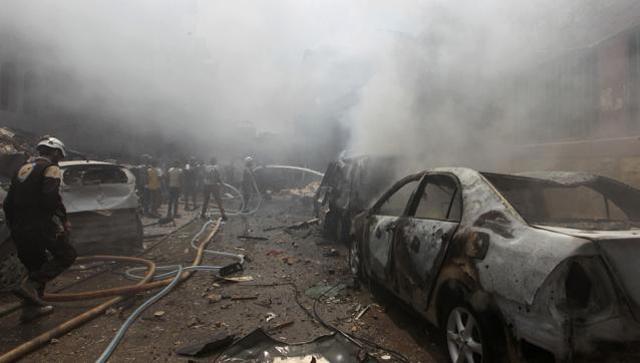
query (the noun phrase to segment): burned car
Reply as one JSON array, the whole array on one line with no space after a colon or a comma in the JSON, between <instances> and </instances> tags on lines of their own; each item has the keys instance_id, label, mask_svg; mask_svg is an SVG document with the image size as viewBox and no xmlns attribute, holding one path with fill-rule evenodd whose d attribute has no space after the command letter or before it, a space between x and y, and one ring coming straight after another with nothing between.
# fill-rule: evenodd
<instances>
[{"instance_id":1,"label":"burned car","mask_svg":"<svg viewBox=\"0 0 640 363\"><path fill-rule=\"evenodd\" d=\"M67 209L68 217L72 225L71 241L80 254L118 253L129 254L142 249L143 230L139 213L139 202L135 189L135 177L126 167L115 164L96 161L67 161L59 163L62 171L62 197Z\"/></svg>"},{"instance_id":2,"label":"burned car","mask_svg":"<svg viewBox=\"0 0 640 363\"><path fill-rule=\"evenodd\" d=\"M464 168L440 168L407 176L392 186L370 208L356 217L350 235L350 268L359 278L384 287L440 329L443 333L452 362L473 362L522 361L523 357L534 356L551 361L571 361L584 357L619 361L638 354L629 348L640 341L640 284L637 278L640 255L640 191L612 179L588 174L555 172L514 175L483 173Z\"/></svg>"},{"instance_id":3,"label":"burned car","mask_svg":"<svg viewBox=\"0 0 640 363\"><path fill-rule=\"evenodd\" d=\"M346 242L353 217L368 207L379 194L393 182L394 171L392 167L396 164L393 156L378 156L360 155L362 156L342 157L328 165L314 199L314 208L316 216L320 219L322 228L325 235L340 242Z\"/></svg>"}]
</instances>

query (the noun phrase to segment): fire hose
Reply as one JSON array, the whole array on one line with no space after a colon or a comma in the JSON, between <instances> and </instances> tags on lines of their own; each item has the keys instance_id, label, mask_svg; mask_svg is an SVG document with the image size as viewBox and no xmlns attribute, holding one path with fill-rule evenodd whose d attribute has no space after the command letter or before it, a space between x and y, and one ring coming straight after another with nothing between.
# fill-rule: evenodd
<instances>
[{"instance_id":1,"label":"fire hose","mask_svg":"<svg viewBox=\"0 0 640 363\"><path fill-rule=\"evenodd\" d=\"M110 307L124 299L124 295L133 294L171 284L175 285L189 278L195 269L185 270L181 268L174 278L165 279L151 282L156 271L156 265L152 261L140 258L119 256L88 256L78 258L79 262L96 260L107 261L116 260L146 264L148 268L146 273L138 283L133 285L110 289L76 293L69 293L45 294L43 298L47 301L73 301L120 295L94 307L71 319L1 355L0 363L12 362L35 350L52 339L63 335L100 315ZM198 246L196 256L190 267L196 268L202 261L206 245L215 236L219 229L221 221L219 219L214 227L201 242ZM192 240L193 245L207 227L213 223L209 220Z\"/></svg>"},{"instance_id":2,"label":"fire hose","mask_svg":"<svg viewBox=\"0 0 640 363\"><path fill-rule=\"evenodd\" d=\"M262 194L256 182L255 178L252 178L252 185L255 192L258 197L258 204L252 210L245 211L246 203L242 194L237 188L227 183L223 183L223 186L229 189L239 197L240 201L240 210L227 210L226 214L230 216L249 215L256 213L260 208L263 202ZM324 177L323 173L311 169L300 167L284 165L265 165L256 167L251 171L255 171L265 169L279 169L300 171L321 177ZM218 208L214 208L211 210L219 210Z\"/></svg>"}]
</instances>

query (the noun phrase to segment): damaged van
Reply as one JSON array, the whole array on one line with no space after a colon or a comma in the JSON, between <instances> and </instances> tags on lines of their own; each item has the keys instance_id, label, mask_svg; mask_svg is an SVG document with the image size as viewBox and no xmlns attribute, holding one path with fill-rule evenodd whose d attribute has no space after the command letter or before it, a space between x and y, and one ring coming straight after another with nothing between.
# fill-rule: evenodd
<instances>
[{"instance_id":1,"label":"damaged van","mask_svg":"<svg viewBox=\"0 0 640 363\"><path fill-rule=\"evenodd\" d=\"M515 175L484 173L464 168L439 168L407 176L392 186L368 209L355 218L350 234L350 269L359 279L382 285L441 330L452 362L481 362L524 361L525 357L535 356L537 361L574 361L584 357L596 361L637 361L640 338L640 285L638 277L640 254L640 191L617 181L596 175L567 172L550 172Z\"/></svg>"},{"instance_id":2,"label":"damaged van","mask_svg":"<svg viewBox=\"0 0 640 363\"><path fill-rule=\"evenodd\" d=\"M71 241L76 248L79 254L102 254L109 253L130 254L142 249L143 231L139 210L139 201L135 189L135 177L126 167L116 164L97 161L64 161L59 164L62 171L62 197L72 226Z\"/></svg>"}]
</instances>

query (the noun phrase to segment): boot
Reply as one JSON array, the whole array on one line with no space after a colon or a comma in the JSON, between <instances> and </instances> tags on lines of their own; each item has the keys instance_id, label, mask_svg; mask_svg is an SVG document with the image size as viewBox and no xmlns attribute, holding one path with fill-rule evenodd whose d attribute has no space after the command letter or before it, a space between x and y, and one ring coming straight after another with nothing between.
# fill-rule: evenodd
<instances>
[{"instance_id":1,"label":"boot","mask_svg":"<svg viewBox=\"0 0 640 363\"><path fill-rule=\"evenodd\" d=\"M33 305L26 303L22 310L20 317L20 322L24 324L32 321L43 316L51 314L54 310L53 306L49 305L40 306L36 305Z\"/></svg>"},{"instance_id":2,"label":"boot","mask_svg":"<svg viewBox=\"0 0 640 363\"><path fill-rule=\"evenodd\" d=\"M42 301L41 296L44 289L41 283L33 280L28 277L26 277L17 288L12 292L16 295L26 302L27 302L34 306L46 306L46 304Z\"/></svg>"}]
</instances>

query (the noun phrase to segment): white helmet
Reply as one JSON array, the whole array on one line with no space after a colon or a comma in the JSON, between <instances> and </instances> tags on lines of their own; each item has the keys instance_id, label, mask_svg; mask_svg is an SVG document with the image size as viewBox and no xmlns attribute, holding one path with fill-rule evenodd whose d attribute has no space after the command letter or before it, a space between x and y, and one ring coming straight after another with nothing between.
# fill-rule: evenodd
<instances>
[{"instance_id":1,"label":"white helmet","mask_svg":"<svg viewBox=\"0 0 640 363\"><path fill-rule=\"evenodd\" d=\"M253 163L253 157L249 156L245 157L244 160L245 164L249 164Z\"/></svg>"},{"instance_id":2,"label":"white helmet","mask_svg":"<svg viewBox=\"0 0 640 363\"><path fill-rule=\"evenodd\" d=\"M39 142L36 147L37 150L39 150L43 147L60 150L64 158L65 156L66 158L66 150L65 146L62 141L54 137L48 136L44 136Z\"/></svg>"}]
</instances>

